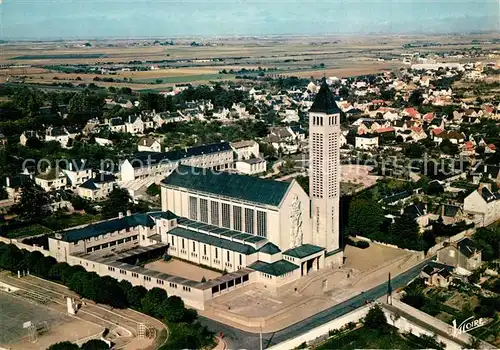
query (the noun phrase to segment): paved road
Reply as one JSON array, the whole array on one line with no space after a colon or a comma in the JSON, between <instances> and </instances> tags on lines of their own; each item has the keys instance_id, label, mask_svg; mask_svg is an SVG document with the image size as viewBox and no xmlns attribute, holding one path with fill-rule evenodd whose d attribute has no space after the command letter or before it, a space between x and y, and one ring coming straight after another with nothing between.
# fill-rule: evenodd
<instances>
[{"instance_id":1,"label":"paved road","mask_svg":"<svg viewBox=\"0 0 500 350\"><path fill-rule=\"evenodd\" d=\"M387 283L383 283L365 292L299 322L277 332L263 334L263 348L266 348L297 336L306 332L343 315L363 305L367 301L375 300L383 296L387 293ZM245 349L252 350L259 349L259 334L246 332L238 329L212 320L204 317L200 317L200 322L216 333L222 332L224 333L228 349ZM404 286L418 275L423 267L430 261L426 260L409 270L391 279L391 283L393 290Z\"/></svg>"}]
</instances>

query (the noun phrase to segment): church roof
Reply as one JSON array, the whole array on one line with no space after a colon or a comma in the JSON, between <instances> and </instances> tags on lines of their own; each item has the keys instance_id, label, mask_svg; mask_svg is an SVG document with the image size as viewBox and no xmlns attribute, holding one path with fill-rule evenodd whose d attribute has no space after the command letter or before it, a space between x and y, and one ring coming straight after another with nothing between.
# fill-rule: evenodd
<instances>
[{"instance_id":1,"label":"church roof","mask_svg":"<svg viewBox=\"0 0 500 350\"><path fill-rule=\"evenodd\" d=\"M310 244L304 244L297 247L289 249L282 254L301 259L308 256L312 255L321 251L325 249L324 248Z\"/></svg>"},{"instance_id":2,"label":"church roof","mask_svg":"<svg viewBox=\"0 0 500 350\"><path fill-rule=\"evenodd\" d=\"M260 261L256 261L248 267L260 272L266 273L273 276L280 276L293 271L300 267L288 261L284 260L280 260L273 263L268 263Z\"/></svg>"},{"instance_id":3,"label":"church roof","mask_svg":"<svg viewBox=\"0 0 500 350\"><path fill-rule=\"evenodd\" d=\"M196 168L183 165L179 165L178 169L161 181L165 185L184 188L242 200L266 205L279 206L292 183L283 181L277 181L250 176L224 172L216 172L209 169Z\"/></svg>"},{"instance_id":4,"label":"church roof","mask_svg":"<svg viewBox=\"0 0 500 350\"><path fill-rule=\"evenodd\" d=\"M196 241L202 243L207 244L218 247L224 249L237 252L242 254L249 255L255 253L255 250L252 246L237 242L226 239L220 238L206 234L200 233L196 231L191 230L179 227L171 229L168 233L172 235Z\"/></svg>"},{"instance_id":5,"label":"church roof","mask_svg":"<svg viewBox=\"0 0 500 350\"><path fill-rule=\"evenodd\" d=\"M342 113L340 109L337 105L334 98L333 94L327 84L325 79L324 79L320 88L316 96L312 106L308 112L313 112L331 114L337 114Z\"/></svg>"},{"instance_id":6,"label":"church roof","mask_svg":"<svg viewBox=\"0 0 500 350\"><path fill-rule=\"evenodd\" d=\"M277 247L277 246L270 242L269 242L259 249L259 252L264 253L271 255L277 254L278 253L282 251Z\"/></svg>"}]
</instances>

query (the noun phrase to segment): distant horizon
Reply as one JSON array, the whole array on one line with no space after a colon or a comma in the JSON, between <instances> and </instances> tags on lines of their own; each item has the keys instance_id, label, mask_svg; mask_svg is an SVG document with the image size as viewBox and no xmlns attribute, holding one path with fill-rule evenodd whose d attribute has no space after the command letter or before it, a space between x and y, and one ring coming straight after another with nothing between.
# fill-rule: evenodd
<instances>
[{"instance_id":1,"label":"distant horizon","mask_svg":"<svg viewBox=\"0 0 500 350\"><path fill-rule=\"evenodd\" d=\"M500 28L500 3L495 0L414 0L363 0L275 0L271 2L260 0L152 0L50 0L0 0L0 13L2 21L0 28L0 39L11 41L37 41L182 38L231 38L244 37L377 35L439 35L497 33Z\"/></svg>"},{"instance_id":2,"label":"distant horizon","mask_svg":"<svg viewBox=\"0 0 500 350\"><path fill-rule=\"evenodd\" d=\"M335 39L335 37L368 37L372 36L377 37L396 37L401 36L410 37L421 37L423 41L425 36L429 38L443 36L465 36L484 35L497 34L498 32L494 30L485 31L469 32L453 32L431 33L341 33L319 34L280 34L258 35L229 35L225 36L221 35L182 35L160 36L138 36L122 37L118 36L112 37L69 37L23 38L5 38L0 37L0 41L11 42L48 42L69 41L90 42L88 41L133 40L193 40L197 39L206 40L211 40L215 41L229 39L265 39L303 37L318 38L328 38Z\"/></svg>"}]
</instances>

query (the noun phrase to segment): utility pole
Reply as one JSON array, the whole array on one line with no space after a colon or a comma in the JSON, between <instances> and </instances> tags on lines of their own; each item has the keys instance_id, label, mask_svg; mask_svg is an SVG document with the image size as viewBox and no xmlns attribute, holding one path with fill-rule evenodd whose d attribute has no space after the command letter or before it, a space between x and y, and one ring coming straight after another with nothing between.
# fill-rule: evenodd
<instances>
[{"instance_id":1,"label":"utility pole","mask_svg":"<svg viewBox=\"0 0 500 350\"><path fill-rule=\"evenodd\" d=\"M389 272L388 277L388 284L387 299L387 303L390 305L392 305L392 294L391 279L391 275Z\"/></svg>"},{"instance_id":2,"label":"utility pole","mask_svg":"<svg viewBox=\"0 0 500 350\"><path fill-rule=\"evenodd\" d=\"M260 321L260 350L263 350L263 342L262 327L262 321Z\"/></svg>"}]
</instances>

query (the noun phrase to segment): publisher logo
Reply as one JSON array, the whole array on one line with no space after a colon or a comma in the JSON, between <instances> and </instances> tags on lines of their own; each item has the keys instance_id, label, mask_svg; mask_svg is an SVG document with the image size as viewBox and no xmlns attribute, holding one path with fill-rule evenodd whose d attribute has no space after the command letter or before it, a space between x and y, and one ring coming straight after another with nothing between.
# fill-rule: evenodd
<instances>
[{"instance_id":1,"label":"publisher logo","mask_svg":"<svg viewBox=\"0 0 500 350\"><path fill-rule=\"evenodd\" d=\"M466 333L474 329L484 326L487 322L485 318L474 319L474 315L464 320L457 328L457 321L453 319L451 331L450 333L455 337L464 333Z\"/></svg>"}]
</instances>

